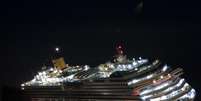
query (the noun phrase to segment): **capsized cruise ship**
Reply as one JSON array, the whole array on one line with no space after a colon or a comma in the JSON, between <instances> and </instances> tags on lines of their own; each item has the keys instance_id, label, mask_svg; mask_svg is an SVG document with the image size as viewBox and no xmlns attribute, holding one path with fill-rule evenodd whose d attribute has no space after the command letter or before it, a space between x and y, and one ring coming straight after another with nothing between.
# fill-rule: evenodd
<instances>
[{"instance_id":1,"label":"capsized cruise ship","mask_svg":"<svg viewBox=\"0 0 201 101\"><path fill-rule=\"evenodd\" d=\"M182 68L178 68L172 67L164 63L159 60L151 60L139 58L128 59L124 54L121 46L118 46L116 50L117 50L117 54L114 59L108 62L99 65L95 67L91 67L88 65L78 66L74 66L66 65L62 57L54 61L54 67L43 70L37 73L32 80L26 82L21 84L21 88L29 101L92 101L193 101L196 94L195 90L180 76L184 73Z\"/></svg>"}]
</instances>

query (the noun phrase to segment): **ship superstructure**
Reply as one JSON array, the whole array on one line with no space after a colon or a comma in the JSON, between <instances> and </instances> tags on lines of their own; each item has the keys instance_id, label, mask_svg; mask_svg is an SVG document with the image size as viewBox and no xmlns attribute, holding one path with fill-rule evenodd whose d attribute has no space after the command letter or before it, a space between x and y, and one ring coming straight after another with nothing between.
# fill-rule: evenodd
<instances>
[{"instance_id":1,"label":"ship superstructure","mask_svg":"<svg viewBox=\"0 0 201 101\"><path fill-rule=\"evenodd\" d=\"M31 95L35 95L31 99L43 96L44 98L53 96L59 99L65 100L72 99L80 101L81 100L89 101L94 100L110 100L121 101L119 100L128 101L128 100L135 101L168 101L166 100L175 101L190 101L194 100L195 96L195 90L180 76L184 73L182 68L172 68L166 64L163 63L159 60L155 60L151 61L140 57L137 59L128 59L121 49L121 47L117 47L117 53L118 53L112 61L101 64L95 67L90 67L89 65L77 66L67 66L61 69L55 67L51 68L41 71L31 80L22 84L21 83L21 88L26 91Z\"/></svg>"}]
</instances>

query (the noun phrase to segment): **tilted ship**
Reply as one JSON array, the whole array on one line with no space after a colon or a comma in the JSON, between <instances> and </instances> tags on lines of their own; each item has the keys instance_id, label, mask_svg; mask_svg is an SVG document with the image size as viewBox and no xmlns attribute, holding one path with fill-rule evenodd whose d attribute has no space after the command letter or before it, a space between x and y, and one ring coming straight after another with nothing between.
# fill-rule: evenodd
<instances>
[{"instance_id":1,"label":"tilted ship","mask_svg":"<svg viewBox=\"0 0 201 101\"><path fill-rule=\"evenodd\" d=\"M184 73L182 68L174 68L174 69L158 60L151 61L147 59L143 59L141 58L137 59L133 58L132 60L127 58L124 54L121 46L117 46L117 54L114 59L114 60L101 64L96 67L91 67L87 65L81 66L72 66L66 65L62 57L52 62L55 63L53 68L49 68L39 72L33 79L20 85L28 99L32 101L95 101L156 101L193 101L196 94L195 90L180 76Z\"/></svg>"}]
</instances>

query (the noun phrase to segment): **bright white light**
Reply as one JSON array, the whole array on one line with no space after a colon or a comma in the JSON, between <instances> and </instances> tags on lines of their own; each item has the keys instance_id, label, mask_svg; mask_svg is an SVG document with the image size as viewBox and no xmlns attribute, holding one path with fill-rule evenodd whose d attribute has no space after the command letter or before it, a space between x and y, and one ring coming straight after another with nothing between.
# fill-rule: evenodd
<instances>
[{"instance_id":1,"label":"bright white light","mask_svg":"<svg viewBox=\"0 0 201 101\"><path fill-rule=\"evenodd\" d=\"M168 74L169 77L171 77L171 74Z\"/></svg>"},{"instance_id":2,"label":"bright white light","mask_svg":"<svg viewBox=\"0 0 201 101\"><path fill-rule=\"evenodd\" d=\"M145 78L149 79L153 77L153 75L149 75Z\"/></svg>"},{"instance_id":3,"label":"bright white light","mask_svg":"<svg viewBox=\"0 0 201 101\"><path fill-rule=\"evenodd\" d=\"M180 87L181 85L184 81L184 79L181 79L177 85L175 86Z\"/></svg>"},{"instance_id":4,"label":"bright white light","mask_svg":"<svg viewBox=\"0 0 201 101\"><path fill-rule=\"evenodd\" d=\"M91 68L87 65L85 65L84 68L85 72L86 71Z\"/></svg>"},{"instance_id":5,"label":"bright white light","mask_svg":"<svg viewBox=\"0 0 201 101\"><path fill-rule=\"evenodd\" d=\"M176 96L181 93L181 90L184 89L185 89L189 86L186 82L184 85L181 89L177 90L174 91L169 94L165 95L162 96L157 98L151 99L149 100L151 101L158 101L159 98L161 100L166 100L170 99L175 96ZM157 100L156 100L156 99L157 99Z\"/></svg>"},{"instance_id":6,"label":"bright white light","mask_svg":"<svg viewBox=\"0 0 201 101\"><path fill-rule=\"evenodd\" d=\"M39 75L42 75L41 71L40 73L39 71Z\"/></svg>"},{"instance_id":7,"label":"bright white light","mask_svg":"<svg viewBox=\"0 0 201 101\"><path fill-rule=\"evenodd\" d=\"M132 82L133 84L138 82L140 80L133 80Z\"/></svg>"},{"instance_id":8,"label":"bright white light","mask_svg":"<svg viewBox=\"0 0 201 101\"><path fill-rule=\"evenodd\" d=\"M136 79L133 80L129 82L128 81L128 85L134 84L140 81L138 80L134 80Z\"/></svg>"},{"instance_id":9,"label":"bright white light","mask_svg":"<svg viewBox=\"0 0 201 101\"><path fill-rule=\"evenodd\" d=\"M135 67L137 64L137 62L134 61L133 64Z\"/></svg>"},{"instance_id":10,"label":"bright white light","mask_svg":"<svg viewBox=\"0 0 201 101\"><path fill-rule=\"evenodd\" d=\"M45 71L42 72L44 76L45 74L46 76L46 72Z\"/></svg>"},{"instance_id":11,"label":"bright white light","mask_svg":"<svg viewBox=\"0 0 201 101\"><path fill-rule=\"evenodd\" d=\"M22 84L21 84L22 87L26 85Z\"/></svg>"},{"instance_id":12,"label":"bright white light","mask_svg":"<svg viewBox=\"0 0 201 101\"><path fill-rule=\"evenodd\" d=\"M37 80L35 78L31 80L31 82L35 82Z\"/></svg>"},{"instance_id":13,"label":"bright white light","mask_svg":"<svg viewBox=\"0 0 201 101\"><path fill-rule=\"evenodd\" d=\"M155 75L151 74L142 78L134 79L129 82L128 81L128 85L134 84L138 82L146 80L151 78Z\"/></svg>"},{"instance_id":14,"label":"bright white light","mask_svg":"<svg viewBox=\"0 0 201 101\"><path fill-rule=\"evenodd\" d=\"M109 68L105 67L105 71L108 71L108 69Z\"/></svg>"},{"instance_id":15,"label":"bright white light","mask_svg":"<svg viewBox=\"0 0 201 101\"><path fill-rule=\"evenodd\" d=\"M189 92L178 99L176 100L183 100L188 98L189 99L194 99L196 94L195 90L193 89L192 88L190 92L189 90Z\"/></svg>"},{"instance_id":16,"label":"bright white light","mask_svg":"<svg viewBox=\"0 0 201 101\"><path fill-rule=\"evenodd\" d=\"M193 99L193 97L194 99L196 94L195 90L196 89L192 89L188 94L189 98Z\"/></svg>"},{"instance_id":17,"label":"bright white light","mask_svg":"<svg viewBox=\"0 0 201 101\"><path fill-rule=\"evenodd\" d=\"M172 86L161 92L161 93L165 93L170 91L176 88L181 86L184 81L182 78L176 85Z\"/></svg>"},{"instance_id":18,"label":"bright white light","mask_svg":"<svg viewBox=\"0 0 201 101\"><path fill-rule=\"evenodd\" d=\"M142 98L142 100L146 101L147 98L152 97L152 95L146 95L148 96L144 96L140 97Z\"/></svg>"},{"instance_id":19,"label":"bright white light","mask_svg":"<svg viewBox=\"0 0 201 101\"><path fill-rule=\"evenodd\" d=\"M149 61L146 59L141 59L137 61L139 64L140 65L145 63Z\"/></svg>"},{"instance_id":20,"label":"bright white light","mask_svg":"<svg viewBox=\"0 0 201 101\"><path fill-rule=\"evenodd\" d=\"M169 68L167 67L169 66L165 65L162 70L163 72L167 70Z\"/></svg>"},{"instance_id":21,"label":"bright white light","mask_svg":"<svg viewBox=\"0 0 201 101\"><path fill-rule=\"evenodd\" d=\"M53 73L57 73L57 69L56 68L53 72Z\"/></svg>"},{"instance_id":22,"label":"bright white light","mask_svg":"<svg viewBox=\"0 0 201 101\"><path fill-rule=\"evenodd\" d=\"M128 69L132 69L132 67L129 63L128 68Z\"/></svg>"},{"instance_id":23,"label":"bright white light","mask_svg":"<svg viewBox=\"0 0 201 101\"><path fill-rule=\"evenodd\" d=\"M56 53L57 52L60 50L57 46L55 49Z\"/></svg>"},{"instance_id":24,"label":"bright white light","mask_svg":"<svg viewBox=\"0 0 201 101\"><path fill-rule=\"evenodd\" d=\"M154 85L156 82L156 80L153 80Z\"/></svg>"},{"instance_id":25,"label":"bright white light","mask_svg":"<svg viewBox=\"0 0 201 101\"><path fill-rule=\"evenodd\" d=\"M170 82L166 82L158 86L156 86L150 89L145 90L140 93L140 95L143 95L151 92L156 91L168 86L169 84L170 86ZM156 82L154 79L153 81L154 85Z\"/></svg>"},{"instance_id":26,"label":"bright white light","mask_svg":"<svg viewBox=\"0 0 201 101\"><path fill-rule=\"evenodd\" d=\"M124 65L122 65L123 69L126 69L126 66Z\"/></svg>"},{"instance_id":27,"label":"bright white light","mask_svg":"<svg viewBox=\"0 0 201 101\"><path fill-rule=\"evenodd\" d=\"M53 71L53 68L50 68L50 71Z\"/></svg>"},{"instance_id":28,"label":"bright white light","mask_svg":"<svg viewBox=\"0 0 201 101\"><path fill-rule=\"evenodd\" d=\"M151 99L149 100L152 101L161 101L163 96L162 97Z\"/></svg>"},{"instance_id":29,"label":"bright white light","mask_svg":"<svg viewBox=\"0 0 201 101\"><path fill-rule=\"evenodd\" d=\"M110 67L114 69L114 67L115 69L114 64L110 64Z\"/></svg>"}]
</instances>

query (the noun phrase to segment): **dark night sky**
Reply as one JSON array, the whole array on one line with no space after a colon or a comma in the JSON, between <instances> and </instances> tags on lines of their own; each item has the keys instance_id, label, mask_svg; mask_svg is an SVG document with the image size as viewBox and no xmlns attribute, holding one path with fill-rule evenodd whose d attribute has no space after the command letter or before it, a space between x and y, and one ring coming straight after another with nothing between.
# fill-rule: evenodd
<instances>
[{"instance_id":1,"label":"dark night sky","mask_svg":"<svg viewBox=\"0 0 201 101\"><path fill-rule=\"evenodd\" d=\"M68 0L64 1L54 0L9 0L3 2L1 8L1 39L2 43L1 48L2 53L1 58L2 62L1 71L1 81L2 85L17 86L23 81L30 80L37 71L40 70L42 63L48 59L52 53L53 48L56 46L62 47L65 59L70 64L87 64L96 65L104 62L111 58L114 54L115 42L121 42L125 44L126 50L129 57L136 57L140 56L152 58L158 58L175 67L183 67L185 71L185 76L192 86L199 90L201 83L199 76L200 72L200 47L201 19L201 5L200 1L192 0L149 0L143 2L143 8L138 5L139 1L135 0L87 0Z\"/></svg>"}]
</instances>

